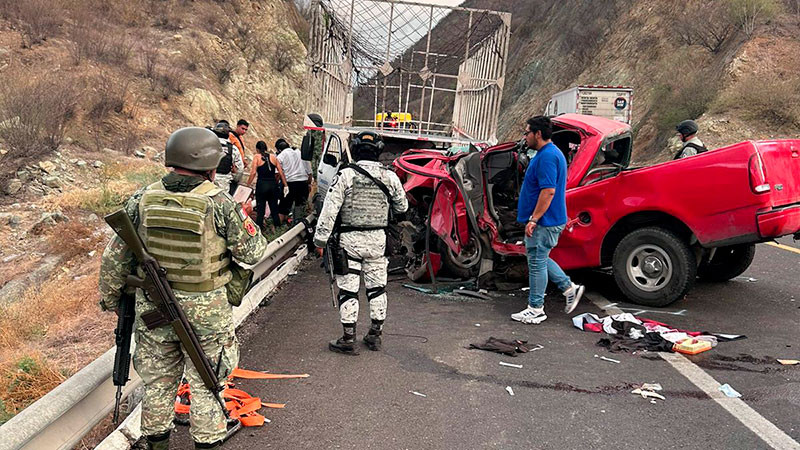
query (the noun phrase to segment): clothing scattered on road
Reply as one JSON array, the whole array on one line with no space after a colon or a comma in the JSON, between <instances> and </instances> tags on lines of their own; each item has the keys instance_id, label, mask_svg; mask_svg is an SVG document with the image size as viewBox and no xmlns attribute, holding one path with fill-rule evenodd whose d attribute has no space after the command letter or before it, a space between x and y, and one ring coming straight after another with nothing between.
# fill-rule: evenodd
<instances>
[{"instance_id":1,"label":"clothing scattered on road","mask_svg":"<svg viewBox=\"0 0 800 450\"><path fill-rule=\"evenodd\" d=\"M471 343L469 349L477 349L489 351L515 357L520 353L526 353L530 351L530 349L525 340L505 339L490 337L483 343Z\"/></svg>"},{"instance_id":2,"label":"clothing scattered on road","mask_svg":"<svg viewBox=\"0 0 800 450\"><path fill-rule=\"evenodd\" d=\"M730 337L743 338L738 335L723 335L705 332L681 330L660 322L648 319L636 317L629 313L624 313L602 317L592 313L584 313L572 318L573 324L576 328L584 331L600 333L604 332L611 336L599 340L597 345L606 348L612 352L644 350L670 352L676 351L692 354L715 347L719 341L728 341Z\"/></svg>"}]
</instances>

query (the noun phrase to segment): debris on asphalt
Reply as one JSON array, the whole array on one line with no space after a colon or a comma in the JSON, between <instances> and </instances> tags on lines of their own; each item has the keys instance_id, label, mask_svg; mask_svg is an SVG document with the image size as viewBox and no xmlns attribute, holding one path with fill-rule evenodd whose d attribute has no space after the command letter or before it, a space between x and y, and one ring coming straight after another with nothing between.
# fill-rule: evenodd
<instances>
[{"instance_id":1,"label":"debris on asphalt","mask_svg":"<svg viewBox=\"0 0 800 450\"><path fill-rule=\"evenodd\" d=\"M512 390L511 386L507 386L506 389L510 396L514 396L515 395L513 389Z\"/></svg>"},{"instance_id":2,"label":"debris on asphalt","mask_svg":"<svg viewBox=\"0 0 800 450\"><path fill-rule=\"evenodd\" d=\"M735 278L743 280L747 282L757 282L758 280L752 277L749 277L739 276Z\"/></svg>"},{"instance_id":3,"label":"debris on asphalt","mask_svg":"<svg viewBox=\"0 0 800 450\"><path fill-rule=\"evenodd\" d=\"M501 361L498 363L502 366L517 368L518 368L520 369L524 367L521 365L509 363Z\"/></svg>"},{"instance_id":4,"label":"debris on asphalt","mask_svg":"<svg viewBox=\"0 0 800 450\"><path fill-rule=\"evenodd\" d=\"M418 396L425 398L427 398L427 395L416 391L409 391L409 393L413 393L411 394Z\"/></svg>"},{"instance_id":5,"label":"debris on asphalt","mask_svg":"<svg viewBox=\"0 0 800 450\"><path fill-rule=\"evenodd\" d=\"M516 340L502 339L493 337L489 337L484 343L473 343L467 348L484 350L516 357L518 353L525 353L529 352L529 347L525 345L528 341L520 340Z\"/></svg>"},{"instance_id":6,"label":"debris on asphalt","mask_svg":"<svg viewBox=\"0 0 800 450\"><path fill-rule=\"evenodd\" d=\"M605 361L614 363L618 364L622 363L618 360L617 360L605 357L606 356L600 356L596 354L593 356L596 358L600 358L600 359Z\"/></svg>"},{"instance_id":7,"label":"debris on asphalt","mask_svg":"<svg viewBox=\"0 0 800 450\"><path fill-rule=\"evenodd\" d=\"M712 346L711 342L704 340L688 338L674 345L673 351L685 354L692 355L698 354L706 351L711 350Z\"/></svg>"},{"instance_id":8,"label":"debris on asphalt","mask_svg":"<svg viewBox=\"0 0 800 450\"><path fill-rule=\"evenodd\" d=\"M537 346L528 350L531 352L542 349L545 347L540 344L537 344Z\"/></svg>"},{"instance_id":9,"label":"debris on asphalt","mask_svg":"<svg viewBox=\"0 0 800 450\"><path fill-rule=\"evenodd\" d=\"M788 359L777 359L778 362L783 365L796 365L800 364L800 360Z\"/></svg>"},{"instance_id":10,"label":"debris on asphalt","mask_svg":"<svg viewBox=\"0 0 800 450\"><path fill-rule=\"evenodd\" d=\"M480 323L476 323L474 324L476 327L480 327L482 325Z\"/></svg>"},{"instance_id":11,"label":"debris on asphalt","mask_svg":"<svg viewBox=\"0 0 800 450\"><path fill-rule=\"evenodd\" d=\"M727 383L720 386L719 389L722 392L728 397L731 398L740 398L741 394L738 392L728 384Z\"/></svg>"},{"instance_id":12,"label":"debris on asphalt","mask_svg":"<svg viewBox=\"0 0 800 450\"><path fill-rule=\"evenodd\" d=\"M428 294L433 294L433 290L425 287L415 285L407 284L403 284L402 286L409 289Z\"/></svg>"},{"instance_id":13,"label":"debris on asphalt","mask_svg":"<svg viewBox=\"0 0 800 450\"><path fill-rule=\"evenodd\" d=\"M642 386L631 391L632 394L639 395L646 399L648 398L653 399L667 400L666 398L660 394L654 391L662 390L660 384L652 384L646 383L642 385Z\"/></svg>"},{"instance_id":14,"label":"debris on asphalt","mask_svg":"<svg viewBox=\"0 0 800 450\"><path fill-rule=\"evenodd\" d=\"M521 290L524 291L529 291L530 289L530 287L522 287Z\"/></svg>"},{"instance_id":15,"label":"debris on asphalt","mask_svg":"<svg viewBox=\"0 0 800 450\"><path fill-rule=\"evenodd\" d=\"M472 298L476 298L484 300L491 300L491 297L482 293L466 289L458 288L460 289L452 291L454 294Z\"/></svg>"}]
</instances>

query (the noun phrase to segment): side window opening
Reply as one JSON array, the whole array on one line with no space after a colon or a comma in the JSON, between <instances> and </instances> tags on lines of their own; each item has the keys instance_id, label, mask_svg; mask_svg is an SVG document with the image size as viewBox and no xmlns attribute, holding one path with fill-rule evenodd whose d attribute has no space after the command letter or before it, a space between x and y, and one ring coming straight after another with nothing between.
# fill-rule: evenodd
<instances>
[{"instance_id":1,"label":"side window opening","mask_svg":"<svg viewBox=\"0 0 800 450\"><path fill-rule=\"evenodd\" d=\"M580 184L582 186L594 183L604 179L616 176L619 172L617 169L621 166L626 167L630 161L632 140L630 135L625 135L616 138L615 140L604 143L598 150L586 174Z\"/></svg>"}]
</instances>

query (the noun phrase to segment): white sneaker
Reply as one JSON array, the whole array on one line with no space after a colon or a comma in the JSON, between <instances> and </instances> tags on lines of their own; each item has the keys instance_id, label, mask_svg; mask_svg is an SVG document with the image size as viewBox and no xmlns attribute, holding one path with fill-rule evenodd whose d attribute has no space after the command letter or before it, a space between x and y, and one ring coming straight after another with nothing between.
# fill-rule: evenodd
<instances>
[{"instance_id":1,"label":"white sneaker","mask_svg":"<svg viewBox=\"0 0 800 450\"><path fill-rule=\"evenodd\" d=\"M564 309L564 313L569 314L574 311L580 300L585 290L585 286L572 283L571 287L562 293L566 299L566 304Z\"/></svg>"},{"instance_id":2,"label":"white sneaker","mask_svg":"<svg viewBox=\"0 0 800 450\"><path fill-rule=\"evenodd\" d=\"M527 324L538 324L544 321L547 317L544 312L544 308L534 308L529 306L525 309L517 313L511 315L512 320L518 321Z\"/></svg>"}]
</instances>

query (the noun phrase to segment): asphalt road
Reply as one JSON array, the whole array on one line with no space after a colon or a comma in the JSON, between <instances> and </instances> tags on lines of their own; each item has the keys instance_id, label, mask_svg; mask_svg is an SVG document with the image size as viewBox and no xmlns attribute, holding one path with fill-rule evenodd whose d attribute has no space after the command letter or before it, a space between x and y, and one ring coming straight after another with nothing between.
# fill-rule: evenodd
<instances>
[{"instance_id":1,"label":"asphalt road","mask_svg":"<svg viewBox=\"0 0 800 450\"><path fill-rule=\"evenodd\" d=\"M401 287L403 281L390 283L384 352L371 352L363 347L359 357L329 353L326 342L342 333L336 310L331 307L326 277L315 260L308 260L301 271L249 320L239 334L242 344L241 367L280 373L310 373L304 380L244 381L239 386L266 401L287 403L285 410L261 410L272 422L260 428L247 428L227 442L225 448L344 449L614 448L647 449L662 448L753 449L770 447L746 425L750 416L738 420L660 356L654 353L612 354L595 345L600 335L577 330L563 313L561 295L547 296L548 320L539 325L524 325L511 321L508 316L524 307L526 292L494 293L491 301L427 295ZM747 335L747 339L719 344L715 349L688 359L720 383L728 383L742 394L744 403L794 441L800 441L800 366L781 366L775 358L800 359L800 292L798 278L800 253L759 244L754 265L739 279L720 284L698 283L685 299L664 308L638 314L681 328ZM490 336L525 339L544 348L515 358L465 348ZM613 302L622 301L609 276L593 275L584 278L589 287ZM629 392L641 382L661 383L666 401L653 403ZM603 312L591 301L599 295L590 293L574 313ZM191 448L186 428L181 428L173 442L173 448ZM366 304L362 301L359 337L369 324ZM595 358L595 354L621 360L620 365ZM523 365L522 369L500 366L500 361ZM785 238L783 245L800 248ZM637 307L620 303L621 308Z\"/></svg>"}]
</instances>

